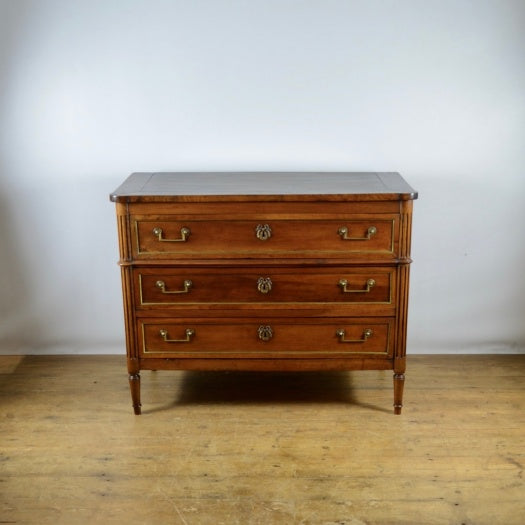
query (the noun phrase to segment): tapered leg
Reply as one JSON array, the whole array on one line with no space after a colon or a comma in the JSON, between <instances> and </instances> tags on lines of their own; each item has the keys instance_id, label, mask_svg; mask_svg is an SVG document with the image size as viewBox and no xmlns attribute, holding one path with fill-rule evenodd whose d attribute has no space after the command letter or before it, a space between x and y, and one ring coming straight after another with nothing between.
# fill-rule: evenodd
<instances>
[{"instance_id":1,"label":"tapered leg","mask_svg":"<svg viewBox=\"0 0 525 525\"><path fill-rule=\"evenodd\" d=\"M402 373L395 373L393 377L394 385L394 414L398 415L401 414L403 394L405 375Z\"/></svg>"},{"instance_id":2,"label":"tapered leg","mask_svg":"<svg viewBox=\"0 0 525 525\"><path fill-rule=\"evenodd\" d=\"M134 412L136 416L141 414L140 391L140 373L136 373L132 374L129 374L129 381Z\"/></svg>"}]
</instances>

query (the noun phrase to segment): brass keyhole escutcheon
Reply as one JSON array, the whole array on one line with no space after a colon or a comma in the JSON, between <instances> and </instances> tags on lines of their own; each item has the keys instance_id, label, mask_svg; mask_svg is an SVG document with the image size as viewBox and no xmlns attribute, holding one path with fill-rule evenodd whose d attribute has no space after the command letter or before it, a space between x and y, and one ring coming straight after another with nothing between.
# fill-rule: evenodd
<instances>
[{"instance_id":1,"label":"brass keyhole escutcheon","mask_svg":"<svg viewBox=\"0 0 525 525\"><path fill-rule=\"evenodd\" d=\"M265 241L271 238L272 234L272 232L271 227L267 224L258 224L255 229L255 234L258 240Z\"/></svg>"},{"instance_id":2,"label":"brass keyhole escutcheon","mask_svg":"<svg viewBox=\"0 0 525 525\"><path fill-rule=\"evenodd\" d=\"M265 294L269 293L271 291L273 283L269 277L260 277L257 282L257 288L260 293Z\"/></svg>"},{"instance_id":3,"label":"brass keyhole escutcheon","mask_svg":"<svg viewBox=\"0 0 525 525\"><path fill-rule=\"evenodd\" d=\"M271 326L265 325L261 325L258 329L258 335L259 339L265 342L266 342L272 339L273 335L273 330Z\"/></svg>"}]
</instances>

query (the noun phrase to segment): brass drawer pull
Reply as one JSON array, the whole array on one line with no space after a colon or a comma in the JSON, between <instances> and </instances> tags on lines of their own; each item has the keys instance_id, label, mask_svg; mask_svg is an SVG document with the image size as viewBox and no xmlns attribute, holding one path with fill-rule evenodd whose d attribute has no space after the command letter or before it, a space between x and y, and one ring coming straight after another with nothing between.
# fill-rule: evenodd
<instances>
[{"instance_id":1,"label":"brass drawer pull","mask_svg":"<svg viewBox=\"0 0 525 525\"><path fill-rule=\"evenodd\" d=\"M258 329L258 336L260 340L265 341L265 342L270 340L273 336L273 329L269 326L260 325Z\"/></svg>"},{"instance_id":2,"label":"brass drawer pull","mask_svg":"<svg viewBox=\"0 0 525 525\"><path fill-rule=\"evenodd\" d=\"M255 229L255 233L258 240L265 241L267 240L272 236L272 232L271 227L267 224L258 224Z\"/></svg>"},{"instance_id":3,"label":"brass drawer pull","mask_svg":"<svg viewBox=\"0 0 525 525\"><path fill-rule=\"evenodd\" d=\"M366 237L348 237L348 228L345 226L338 228L338 233L342 240L361 241L371 240L371 239L377 232L377 228L374 226L370 226L367 230Z\"/></svg>"},{"instance_id":4,"label":"brass drawer pull","mask_svg":"<svg viewBox=\"0 0 525 525\"><path fill-rule=\"evenodd\" d=\"M336 331L336 335L339 337L339 341L342 343L363 343L367 341L367 339L373 335L373 331L368 328L363 331L362 339L353 340L349 340L345 339L345 331L344 329L340 329Z\"/></svg>"},{"instance_id":5,"label":"brass drawer pull","mask_svg":"<svg viewBox=\"0 0 525 525\"><path fill-rule=\"evenodd\" d=\"M181 238L173 239L169 239L163 238L163 230L159 227L155 227L153 230L153 235L157 236L157 240L161 242L186 242L191 233L190 229L185 227L181 228L180 232L181 234Z\"/></svg>"},{"instance_id":6,"label":"brass drawer pull","mask_svg":"<svg viewBox=\"0 0 525 525\"><path fill-rule=\"evenodd\" d=\"M160 329L160 334L164 341L170 343L182 343L191 342L191 338L195 335L195 330L190 328L189 328L185 330L186 338L184 339L168 339L168 331L164 329Z\"/></svg>"},{"instance_id":7,"label":"brass drawer pull","mask_svg":"<svg viewBox=\"0 0 525 525\"><path fill-rule=\"evenodd\" d=\"M366 282L366 288L362 289L347 289L348 281L345 279L341 279L338 284L342 289L343 293L369 293L376 283L374 279L368 279Z\"/></svg>"},{"instance_id":8,"label":"brass drawer pull","mask_svg":"<svg viewBox=\"0 0 525 525\"><path fill-rule=\"evenodd\" d=\"M163 294L176 294L189 293L190 290L193 285L192 281L190 280L184 280L183 284L184 288L183 290L178 290L170 291L166 290L166 286L164 282L165 281L159 280L156 283L156 287L160 288L160 289Z\"/></svg>"},{"instance_id":9,"label":"brass drawer pull","mask_svg":"<svg viewBox=\"0 0 525 525\"><path fill-rule=\"evenodd\" d=\"M273 284L270 278L268 277L260 277L257 282L257 288L260 293L266 294L270 292L272 288L272 284Z\"/></svg>"}]
</instances>

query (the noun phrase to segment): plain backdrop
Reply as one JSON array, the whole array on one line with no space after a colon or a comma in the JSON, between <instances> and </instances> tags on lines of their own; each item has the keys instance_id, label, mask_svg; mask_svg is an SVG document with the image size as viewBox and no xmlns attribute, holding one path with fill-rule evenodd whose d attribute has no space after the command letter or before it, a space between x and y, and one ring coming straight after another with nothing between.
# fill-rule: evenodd
<instances>
[{"instance_id":1,"label":"plain backdrop","mask_svg":"<svg viewBox=\"0 0 525 525\"><path fill-rule=\"evenodd\" d=\"M107 195L132 171L267 170L399 171L420 193L415 203L408 353L525 352L525 2L504 0L244 0L0 0L0 353L124 353L124 336L115 216Z\"/></svg>"}]
</instances>

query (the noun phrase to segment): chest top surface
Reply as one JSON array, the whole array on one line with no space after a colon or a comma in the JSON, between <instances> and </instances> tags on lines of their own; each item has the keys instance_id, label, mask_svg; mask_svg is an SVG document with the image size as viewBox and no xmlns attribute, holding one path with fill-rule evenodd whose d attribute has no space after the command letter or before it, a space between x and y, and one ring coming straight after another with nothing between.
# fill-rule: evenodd
<instances>
[{"instance_id":1,"label":"chest top surface","mask_svg":"<svg viewBox=\"0 0 525 525\"><path fill-rule=\"evenodd\" d=\"M406 183L399 173L393 172L165 172L149 173L141 172L132 174L109 196L113 202L164 202L251 201L312 201L321 199L325 201L364 200L405 200L417 198L417 192Z\"/></svg>"}]
</instances>

